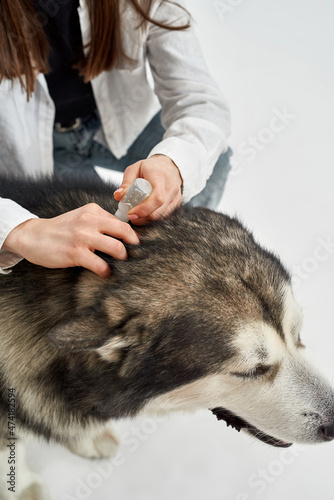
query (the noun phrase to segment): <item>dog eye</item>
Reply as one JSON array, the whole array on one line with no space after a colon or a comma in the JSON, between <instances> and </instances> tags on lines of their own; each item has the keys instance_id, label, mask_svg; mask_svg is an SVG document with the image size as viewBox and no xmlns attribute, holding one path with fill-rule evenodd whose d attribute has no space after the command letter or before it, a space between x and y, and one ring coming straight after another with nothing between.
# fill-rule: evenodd
<instances>
[{"instance_id":1,"label":"dog eye","mask_svg":"<svg viewBox=\"0 0 334 500\"><path fill-rule=\"evenodd\" d=\"M254 375L259 376L266 374L270 369L270 366L266 365L258 365L254 371Z\"/></svg>"},{"instance_id":2,"label":"dog eye","mask_svg":"<svg viewBox=\"0 0 334 500\"><path fill-rule=\"evenodd\" d=\"M252 369L245 372L232 372L231 374L237 377L242 378L255 378L259 377L268 373L271 368L271 366L267 365L258 365Z\"/></svg>"}]
</instances>

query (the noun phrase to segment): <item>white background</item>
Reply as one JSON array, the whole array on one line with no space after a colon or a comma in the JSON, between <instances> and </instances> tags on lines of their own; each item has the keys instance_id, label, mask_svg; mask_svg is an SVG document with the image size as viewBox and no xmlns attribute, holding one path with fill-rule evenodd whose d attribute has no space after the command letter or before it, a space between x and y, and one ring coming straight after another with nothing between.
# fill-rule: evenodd
<instances>
[{"instance_id":1,"label":"white background","mask_svg":"<svg viewBox=\"0 0 334 500\"><path fill-rule=\"evenodd\" d=\"M333 131L334 99L333 28L334 6L332 0L188 0L188 7L196 22L196 28L209 67L230 102L233 119L233 131L230 143L234 151L233 168L220 209L225 212L238 215L255 234L258 240L278 253L295 276L296 295L304 311L303 340L315 359L333 379L334 369L333 311L334 307L334 247L318 253L319 244L334 237L334 212L333 179L334 135ZM55 500L82 498L94 500L280 500L284 499L322 500L332 498L334 486L334 443L315 446L295 446L287 451L277 450L229 429L207 411L191 416L173 416L162 422L145 419L122 423L120 430L126 440L121 448L121 461L105 479L95 471L96 462L84 460L57 446L31 442L28 447L28 457L31 467L40 473L49 486ZM284 110L290 117L280 131L270 132L273 117ZM79 478L89 487L77 497L75 493ZM258 150L248 144L256 137Z\"/></svg>"}]
</instances>

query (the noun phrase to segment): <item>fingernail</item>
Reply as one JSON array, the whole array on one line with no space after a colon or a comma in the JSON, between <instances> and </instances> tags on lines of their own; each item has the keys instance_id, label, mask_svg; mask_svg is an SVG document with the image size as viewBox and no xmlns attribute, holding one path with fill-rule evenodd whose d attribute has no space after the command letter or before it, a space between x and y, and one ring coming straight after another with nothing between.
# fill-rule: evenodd
<instances>
[{"instance_id":1,"label":"fingernail","mask_svg":"<svg viewBox=\"0 0 334 500\"><path fill-rule=\"evenodd\" d=\"M123 189L125 188L118 188L115 192L114 190L114 194L119 193L125 190Z\"/></svg>"},{"instance_id":2,"label":"fingernail","mask_svg":"<svg viewBox=\"0 0 334 500\"><path fill-rule=\"evenodd\" d=\"M129 220L135 220L139 218L139 216L135 214L131 215L128 215Z\"/></svg>"}]
</instances>

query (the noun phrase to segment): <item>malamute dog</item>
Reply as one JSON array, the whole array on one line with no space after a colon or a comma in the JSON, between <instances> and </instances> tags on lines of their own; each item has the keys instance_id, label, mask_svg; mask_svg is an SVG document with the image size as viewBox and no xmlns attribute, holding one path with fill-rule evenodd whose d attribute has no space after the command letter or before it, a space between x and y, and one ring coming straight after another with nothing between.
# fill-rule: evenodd
<instances>
[{"instance_id":1,"label":"malamute dog","mask_svg":"<svg viewBox=\"0 0 334 500\"><path fill-rule=\"evenodd\" d=\"M0 276L0 436L2 445L0 470L1 498L12 498L9 486L3 479L8 471L8 445L15 430L15 438L28 431L63 444L76 453L90 457L109 456L117 447L109 421L146 412L165 412L206 408L238 430L242 428L259 439L275 446L287 446L294 442L315 443L334 439L334 389L304 358L305 349L300 338L301 318L291 290L290 276L277 257L260 247L238 220L206 209L183 206L166 219L136 229L140 234L140 246L127 246L129 260L120 262L104 255L112 269L111 278L103 279L83 268L47 269L22 260L9 275ZM88 203L96 203L113 214L118 207L112 195L115 187L99 181L45 179L37 181L0 178L0 195L14 200L40 217L50 218ZM37 479L32 477L21 486L16 483L16 493L26 499L46 498L37 485Z\"/></svg>"}]
</instances>

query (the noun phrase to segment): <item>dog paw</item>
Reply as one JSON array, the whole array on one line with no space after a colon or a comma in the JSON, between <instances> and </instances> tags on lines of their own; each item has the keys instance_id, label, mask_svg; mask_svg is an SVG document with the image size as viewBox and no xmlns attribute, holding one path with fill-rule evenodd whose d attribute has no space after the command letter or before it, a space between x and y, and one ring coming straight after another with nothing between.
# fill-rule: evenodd
<instances>
[{"instance_id":1,"label":"dog paw","mask_svg":"<svg viewBox=\"0 0 334 500\"><path fill-rule=\"evenodd\" d=\"M7 475L8 471L7 467L8 451L5 449L0 449L0 500L52 500L47 488L43 483L42 480L37 473L31 470L28 466L25 459L25 449L24 444L21 440L17 440L15 449L16 455L16 465L14 478L13 478L11 483L7 483ZM18 473L16 477L16 472Z\"/></svg>"},{"instance_id":2,"label":"dog paw","mask_svg":"<svg viewBox=\"0 0 334 500\"><path fill-rule=\"evenodd\" d=\"M20 500L53 500L44 486L41 483L37 482L30 485L20 494L19 499Z\"/></svg>"},{"instance_id":3,"label":"dog paw","mask_svg":"<svg viewBox=\"0 0 334 500\"><path fill-rule=\"evenodd\" d=\"M111 424L108 424L100 434L96 436L92 437L91 436L81 440L70 442L67 446L73 453L86 458L109 458L115 455L117 451L119 445L119 441L115 432Z\"/></svg>"},{"instance_id":4,"label":"dog paw","mask_svg":"<svg viewBox=\"0 0 334 500\"><path fill-rule=\"evenodd\" d=\"M15 500L13 499L22 500L52 500L48 490L39 479L36 475L37 479L28 485L21 487L20 483L17 489L16 486L14 491L0 491L0 500Z\"/></svg>"}]
</instances>

